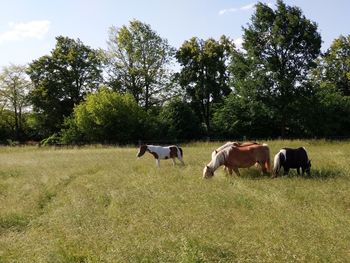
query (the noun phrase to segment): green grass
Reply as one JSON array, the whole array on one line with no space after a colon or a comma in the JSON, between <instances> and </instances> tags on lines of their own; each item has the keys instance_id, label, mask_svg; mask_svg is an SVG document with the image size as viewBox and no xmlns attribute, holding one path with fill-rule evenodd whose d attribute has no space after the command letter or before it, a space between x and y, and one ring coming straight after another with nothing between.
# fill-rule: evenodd
<instances>
[{"instance_id":1,"label":"green grass","mask_svg":"<svg viewBox=\"0 0 350 263\"><path fill-rule=\"evenodd\" d=\"M241 169L241 177L228 177L220 167L211 180L201 179L203 166L210 161L211 151L221 143L197 143L183 145L185 166L172 166L172 161L161 161L160 169L156 168L155 161L150 154L136 160L137 148L117 148L89 147L77 149L34 148L0 148L0 262L350 262L350 142L315 141L270 141L271 157L282 147L306 146L312 161L312 178L299 176L292 170L289 176L272 179L268 176L262 176L255 168Z\"/></svg>"}]
</instances>

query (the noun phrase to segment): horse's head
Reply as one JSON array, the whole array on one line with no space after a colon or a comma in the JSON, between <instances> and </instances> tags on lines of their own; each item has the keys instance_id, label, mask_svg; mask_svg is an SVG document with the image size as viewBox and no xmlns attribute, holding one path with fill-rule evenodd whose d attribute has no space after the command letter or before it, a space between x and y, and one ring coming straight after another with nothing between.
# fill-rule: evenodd
<instances>
[{"instance_id":1,"label":"horse's head","mask_svg":"<svg viewBox=\"0 0 350 263\"><path fill-rule=\"evenodd\" d=\"M307 165L305 169L306 174L309 176L310 176L311 162L311 160L308 160Z\"/></svg>"},{"instance_id":2,"label":"horse's head","mask_svg":"<svg viewBox=\"0 0 350 263\"><path fill-rule=\"evenodd\" d=\"M137 154L137 157L140 157L144 155L147 149L147 145L141 145Z\"/></svg>"},{"instance_id":3,"label":"horse's head","mask_svg":"<svg viewBox=\"0 0 350 263\"><path fill-rule=\"evenodd\" d=\"M212 168L211 168L207 165L206 165L203 170L203 178L212 178L210 177L214 176L214 172Z\"/></svg>"}]
</instances>

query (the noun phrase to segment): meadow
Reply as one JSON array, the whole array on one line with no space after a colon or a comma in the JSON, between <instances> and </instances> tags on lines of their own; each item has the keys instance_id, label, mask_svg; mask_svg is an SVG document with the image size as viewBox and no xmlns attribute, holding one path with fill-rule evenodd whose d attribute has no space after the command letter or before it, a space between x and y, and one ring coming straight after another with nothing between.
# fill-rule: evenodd
<instances>
[{"instance_id":1,"label":"meadow","mask_svg":"<svg viewBox=\"0 0 350 263\"><path fill-rule=\"evenodd\" d=\"M183 146L185 166L173 166L170 160L160 162L160 168L156 167L153 156L148 154L136 160L137 147L103 147L99 146L78 148L0 147L0 262L350 262L350 141L298 140L277 140L268 142L272 157L282 147L305 146L312 161L311 177L299 176L292 170L289 175L273 179L260 173L255 167L241 170L241 176L228 177L220 167L212 179L202 180L203 166L210 161L211 151L223 143L193 143Z\"/></svg>"}]
</instances>

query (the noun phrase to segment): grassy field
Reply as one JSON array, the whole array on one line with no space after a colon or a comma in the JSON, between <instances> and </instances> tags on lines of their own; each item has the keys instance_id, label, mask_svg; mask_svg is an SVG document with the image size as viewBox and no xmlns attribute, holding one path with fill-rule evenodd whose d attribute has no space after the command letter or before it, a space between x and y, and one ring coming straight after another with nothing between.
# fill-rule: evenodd
<instances>
[{"instance_id":1,"label":"grassy field","mask_svg":"<svg viewBox=\"0 0 350 263\"><path fill-rule=\"evenodd\" d=\"M210 161L211 151L222 144L218 143L197 143L183 145L185 166L172 166L171 161L161 161L161 168L157 169L153 157L147 154L140 159L136 159L137 148L90 147L75 149L33 148L0 148L0 262L350 262L350 142L302 141L270 141L271 157L282 147L306 146L312 161L311 178L298 176L294 170L289 176L272 179L259 173L255 168L241 169L241 177L228 177L220 167L212 179L206 180L201 179L203 166Z\"/></svg>"}]
</instances>

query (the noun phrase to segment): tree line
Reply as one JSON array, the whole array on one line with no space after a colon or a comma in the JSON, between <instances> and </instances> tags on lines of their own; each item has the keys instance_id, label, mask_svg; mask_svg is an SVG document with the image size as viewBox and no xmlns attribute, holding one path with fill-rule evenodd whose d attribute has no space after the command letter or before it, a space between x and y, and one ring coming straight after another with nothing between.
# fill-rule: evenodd
<instances>
[{"instance_id":1,"label":"tree line","mask_svg":"<svg viewBox=\"0 0 350 263\"><path fill-rule=\"evenodd\" d=\"M47 55L41 57L24 66L11 64L0 71L0 142L7 142L32 140L47 143L128 143L140 140L194 140L208 137L220 139L234 138L317 137L349 136L350 129L350 36L339 36L325 52L321 52L321 37L316 23L306 18L299 7L285 5L283 1L277 0L275 10L262 3L258 3L248 25L243 28L243 48L237 48L232 40L224 35L217 40L210 38L205 40L195 37L185 41L178 49L170 46L167 40L158 35L149 25L134 19L122 27L110 27L107 50L94 49L77 40L62 36L57 36L55 48Z\"/></svg>"}]
</instances>

